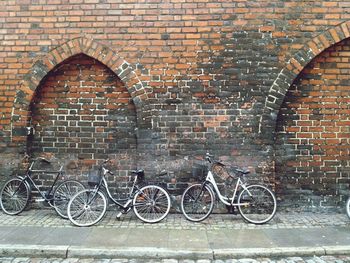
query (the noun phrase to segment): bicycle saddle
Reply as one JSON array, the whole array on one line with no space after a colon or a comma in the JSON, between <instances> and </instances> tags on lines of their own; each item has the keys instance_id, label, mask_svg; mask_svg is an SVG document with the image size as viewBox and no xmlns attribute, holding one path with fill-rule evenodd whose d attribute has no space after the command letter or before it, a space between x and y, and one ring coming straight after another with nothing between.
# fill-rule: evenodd
<instances>
[{"instance_id":1,"label":"bicycle saddle","mask_svg":"<svg viewBox=\"0 0 350 263\"><path fill-rule=\"evenodd\" d=\"M144 172L144 170L140 169L138 170L132 170L131 173L136 174L143 174Z\"/></svg>"},{"instance_id":2,"label":"bicycle saddle","mask_svg":"<svg viewBox=\"0 0 350 263\"><path fill-rule=\"evenodd\" d=\"M156 177L162 177L168 175L168 172L164 170L162 171L158 174L157 173Z\"/></svg>"},{"instance_id":3,"label":"bicycle saddle","mask_svg":"<svg viewBox=\"0 0 350 263\"><path fill-rule=\"evenodd\" d=\"M145 180L145 175L144 170L140 169L138 170L134 170L132 172L131 170L132 174L136 175L136 177L139 183L140 182L141 182Z\"/></svg>"},{"instance_id":4,"label":"bicycle saddle","mask_svg":"<svg viewBox=\"0 0 350 263\"><path fill-rule=\"evenodd\" d=\"M250 173L251 172L247 169L236 169L236 171L241 173L245 175Z\"/></svg>"}]
</instances>

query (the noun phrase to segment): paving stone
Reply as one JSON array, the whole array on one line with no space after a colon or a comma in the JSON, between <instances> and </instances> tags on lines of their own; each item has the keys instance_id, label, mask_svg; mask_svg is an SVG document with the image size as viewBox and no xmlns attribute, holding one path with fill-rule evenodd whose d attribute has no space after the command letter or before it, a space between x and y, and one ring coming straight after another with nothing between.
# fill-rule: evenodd
<instances>
[{"instance_id":1,"label":"paving stone","mask_svg":"<svg viewBox=\"0 0 350 263\"><path fill-rule=\"evenodd\" d=\"M118 211L107 211L107 216L97 226L103 228L136 228L151 229L155 228L160 229L186 229L193 230L200 229L205 230L228 229L282 229L305 228L310 228L330 226L350 226L350 219L344 214L303 213L287 213L279 212L272 221L267 224L259 226L245 223L239 215L218 214L214 214L200 224L187 221L181 214L171 214L162 221L156 224L149 224L141 222L132 212L123 216L120 221L115 220ZM10 216L0 213L0 225L7 226L29 226L52 227L73 227L69 220L64 220L57 216L53 209L46 209L24 211L21 217L14 216Z\"/></svg>"}]
</instances>

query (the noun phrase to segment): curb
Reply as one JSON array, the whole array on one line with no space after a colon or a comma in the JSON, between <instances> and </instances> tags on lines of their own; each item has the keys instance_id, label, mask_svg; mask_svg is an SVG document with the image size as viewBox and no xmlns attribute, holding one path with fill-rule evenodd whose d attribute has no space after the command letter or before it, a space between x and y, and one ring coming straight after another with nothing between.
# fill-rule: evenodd
<instances>
[{"instance_id":1,"label":"curb","mask_svg":"<svg viewBox=\"0 0 350 263\"><path fill-rule=\"evenodd\" d=\"M0 245L0 256L3 257L34 257L32 256L41 257L53 257L66 258L67 254L68 246L64 246L42 245Z\"/></svg>"},{"instance_id":2,"label":"curb","mask_svg":"<svg viewBox=\"0 0 350 263\"><path fill-rule=\"evenodd\" d=\"M121 248L112 248L110 249L105 247L95 248L70 247L68 250L67 257L70 258L88 258L123 258L134 259L138 258L157 259L214 259L212 250L208 249L200 250L179 250L162 248L148 247L139 247L133 248L129 247Z\"/></svg>"},{"instance_id":3,"label":"curb","mask_svg":"<svg viewBox=\"0 0 350 263\"><path fill-rule=\"evenodd\" d=\"M328 255L350 255L350 245L342 245L338 246L324 246L325 254Z\"/></svg>"},{"instance_id":4,"label":"curb","mask_svg":"<svg viewBox=\"0 0 350 263\"><path fill-rule=\"evenodd\" d=\"M274 247L272 248L251 248L229 249L217 249L213 251L214 259L221 259L244 258L249 258L266 257L270 258L279 257L306 256L324 256L325 252L324 248L320 247Z\"/></svg>"},{"instance_id":5,"label":"curb","mask_svg":"<svg viewBox=\"0 0 350 263\"><path fill-rule=\"evenodd\" d=\"M275 257L310 256L339 255L350 255L350 246L335 246L313 247L284 247L262 248L217 249L189 250L148 247L128 247L122 248L92 247L94 248L75 246L32 245L0 245L0 257L47 257L70 258L113 258L138 259L142 258L153 259L208 259L212 260L217 259L251 258L264 257L274 258Z\"/></svg>"}]
</instances>

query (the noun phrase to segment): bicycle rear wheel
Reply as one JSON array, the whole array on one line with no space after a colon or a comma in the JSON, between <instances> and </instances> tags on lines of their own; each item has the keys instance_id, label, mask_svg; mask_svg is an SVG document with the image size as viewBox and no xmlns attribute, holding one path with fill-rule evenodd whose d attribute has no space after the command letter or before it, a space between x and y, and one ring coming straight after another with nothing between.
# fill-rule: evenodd
<instances>
[{"instance_id":1,"label":"bicycle rear wheel","mask_svg":"<svg viewBox=\"0 0 350 263\"><path fill-rule=\"evenodd\" d=\"M346 212L348 217L350 218L350 196L347 200L346 205Z\"/></svg>"},{"instance_id":2,"label":"bicycle rear wheel","mask_svg":"<svg viewBox=\"0 0 350 263\"><path fill-rule=\"evenodd\" d=\"M30 189L26 182L21 178L14 178L7 181L3 187L1 191L0 202L1 207L4 212L9 215L16 215L22 212L27 206L30 194Z\"/></svg>"},{"instance_id":3,"label":"bicycle rear wheel","mask_svg":"<svg viewBox=\"0 0 350 263\"><path fill-rule=\"evenodd\" d=\"M239 204L238 208L240 213L245 220L251 223L256 224L262 224L266 223L272 219L276 212L277 204L275 196L271 190L264 186L260 185L251 185L246 187L240 194L238 198L238 204Z\"/></svg>"},{"instance_id":4,"label":"bicycle rear wheel","mask_svg":"<svg viewBox=\"0 0 350 263\"><path fill-rule=\"evenodd\" d=\"M133 201L133 208L134 212L139 219L145 222L150 223L155 223L160 221L165 218L168 214L170 210L171 204L170 197L167 191L161 187L154 185L148 185L141 188L135 195Z\"/></svg>"},{"instance_id":5,"label":"bicycle rear wheel","mask_svg":"<svg viewBox=\"0 0 350 263\"><path fill-rule=\"evenodd\" d=\"M97 192L91 189L87 189L77 193L77 194L72 197L68 204L67 212L69 220L75 225L82 227L89 226L93 225L97 223L102 219L105 214L107 207L107 203L106 198L102 192L98 191Z\"/></svg>"},{"instance_id":6,"label":"bicycle rear wheel","mask_svg":"<svg viewBox=\"0 0 350 263\"><path fill-rule=\"evenodd\" d=\"M64 180L55 190L53 196L53 203L55 211L63 218L67 219L68 218L67 211L68 204L71 198L77 193L85 189L84 185L78 181L76 180Z\"/></svg>"},{"instance_id":7,"label":"bicycle rear wheel","mask_svg":"<svg viewBox=\"0 0 350 263\"><path fill-rule=\"evenodd\" d=\"M208 185L195 184L188 187L184 192L181 199L181 209L183 214L189 221L198 222L202 221L208 217L211 213L213 209L214 205L214 199L215 201L214 195L211 189Z\"/></svg>"}]
</instances>

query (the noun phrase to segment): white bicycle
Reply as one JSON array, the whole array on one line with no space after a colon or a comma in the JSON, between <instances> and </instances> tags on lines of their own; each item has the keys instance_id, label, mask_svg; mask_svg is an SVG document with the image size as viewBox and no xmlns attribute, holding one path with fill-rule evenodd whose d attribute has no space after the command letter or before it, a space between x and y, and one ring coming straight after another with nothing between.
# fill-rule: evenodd
<instances>
[{"instance_id":1,"label":"white bicycle","mask_svg":"<svg viewBox=\"0 0 350 263\"><path fill-rule=\"evenodd\" d=\"M347 200L346 205L346 212L349 218L350 218L350 196Z\"/></svg>"},{"instance_id":2,"label":"white bicycle","mask_svg":"<svg viewBox=\"0 0 350 263\"><path fill-rule=\"evenodd\" d=\"M229 208L239 207L237 208L242 217L247 221L254 224L264 224L271 220L275 216L277 205L276 198L273 192L265 186L256 184L250 185L246 185L243 180L242 177L248 174L249 170L236 169L234 175L229 174L225 168L225 165L219 161L211 159L213 156L207 153L205 158L208 162L208 172L205 181L202 183L194 184L188 187L184 192L181 199L181 208L182 212L187 219L194 222L199 222L207 218L213 212L215 197L217 196L221 202ZM231 178L236 180L235 188L232 197L222 195L214 178L214 173L218 174L227 179Z\"/></svg>"}]
</instances>

